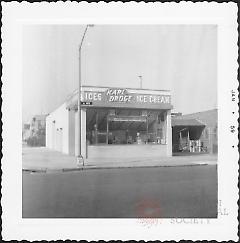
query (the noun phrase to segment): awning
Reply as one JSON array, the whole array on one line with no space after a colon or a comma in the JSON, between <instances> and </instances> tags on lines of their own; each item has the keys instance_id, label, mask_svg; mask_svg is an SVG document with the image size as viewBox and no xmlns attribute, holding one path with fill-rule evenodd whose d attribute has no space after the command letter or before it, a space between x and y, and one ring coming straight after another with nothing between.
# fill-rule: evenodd
<instances>
[{"instance_id":1,"label":"awning","mask_svg":"<svg viewBox=\"0 0 240 243\"><path fill-rule=\"evenodd\" d=\"M204 124L198 120L196 119L186 119L178 118L176 119L172 118L172 127L181 126L187 127L192 126L200 126L202 127L206 125Z\"/></svg>"}]
</instances>

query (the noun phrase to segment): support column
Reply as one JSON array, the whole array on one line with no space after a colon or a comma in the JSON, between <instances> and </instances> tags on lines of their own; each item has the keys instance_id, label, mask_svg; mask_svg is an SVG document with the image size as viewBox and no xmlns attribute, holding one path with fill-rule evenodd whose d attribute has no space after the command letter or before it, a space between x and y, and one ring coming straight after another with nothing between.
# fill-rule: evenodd
<instances>
[{"instance_id":1,"label":"support column","mask_svg":"<svg viewBox=\"0 0 240 243\"><path fill-rule=\"evenodd\" d=\"M96 115L96 123L95 126L96 124L95 135L95 144L98 144L98 110L95 112L97 112Z\"/></svg>"},{"instance_id":2,"label":"support column","mask_svg":"<svg viewBox=\"0 0 240 243\"><path fill-rule=\"evenodd\" d=\"M81 153L84 159L86 158L86 109L82 108L81 111ZM78 156L79 154L80 147L79 142L79 131L78 133L79 125L79 116L78 112L79 111L75 112L75 156Z\"/></svg>"},{"instance_id":3,"label":"support column","mask_svg":"<svg viewBox=\"0 0 240 243\"><path fill-rule=\"evenodd\" d=\"M107 122L106 135L106 143L108 146L108 142L109 130L109 126L108 121L109 123L108 119L108 115L106 120Z\"/></svg>"},{"instance_id":4,"label":"support column","mask_svg":"<svg viewBox=\"0 0 240 243\"><path fill-rule=\"evenodd\" d=\"M74 153L75 151L75 156L78 156L79 154L79 115L78 111L75 111L75 147L74 151L75 149Z\"/></svg>"},{"instance_id":5,"label":"support column","mask_svg":"<svg viewBox=\"0 0 240 243\"><path fill-rule=\"evenodd\" d=\"M212 154L213 154L213 143L212 130L210 126L208 129L209 144L209 153Z\"/></svg>"},{"instance_id":6,"label":"support column","mask_svg":"<svg viewBox=\"0 0 240 243\"><path fill-rule=\"evenodd\" d=\"M86 137L86 110L87 109L83 108L81 110L81 152L84 159L86 159L86 151L87 147L86 149L87 144Z\"/></svg>"},{"instance_id":7,"label":"support column","mask_svg":"<svg viewBox=\"0 0 240 243\"><path fill-rule=\"evenodd\" d=\"M146 131L148 137L148 132L149 128L148 123L148 115L146 118Z\"/></svg>"},{"instance_id":8,"label":"support column","mask_svg":"<svg viewBox=\"0 0 240 243\"><path fill-rule=\"evenodd\" d=\"M166 118L167 122L166 127L167 131L166 132L166 136L167 156L171 157L172 155L172 133L171 118L171 110L168 110L167 112L167 116Z\"/></svg>"}]
</instances>

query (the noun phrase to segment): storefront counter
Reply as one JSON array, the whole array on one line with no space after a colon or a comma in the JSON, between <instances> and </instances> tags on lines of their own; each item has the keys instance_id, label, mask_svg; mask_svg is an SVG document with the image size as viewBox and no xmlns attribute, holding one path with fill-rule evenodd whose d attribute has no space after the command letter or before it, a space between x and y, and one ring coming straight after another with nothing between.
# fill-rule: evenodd
<instances>
[{"instance_id":1,"label":"storefront counter","mask_svg":"<svg viewBox=\"0 0 240 243\"><path fill-rule=\"evenodd\" d=\"M122 144L120 145L114 144L110 145L89 145L87 149L88 153L88 158L110 158L108 157L115 158L135 158L139 157L143 158L143 157L147 158L160 157L164 157L168 156L167 151L167 145L161 144Z\"/></svg>"}]
</instances>

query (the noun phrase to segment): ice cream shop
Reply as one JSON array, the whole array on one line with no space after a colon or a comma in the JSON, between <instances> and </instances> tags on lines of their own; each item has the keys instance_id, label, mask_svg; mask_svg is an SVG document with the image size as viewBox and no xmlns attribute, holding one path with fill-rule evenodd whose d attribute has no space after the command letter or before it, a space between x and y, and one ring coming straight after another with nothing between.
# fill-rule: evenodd
<instances>
[{"instance_id":1,"label":"ice cream shop","mask_svg":"<svg viewBox=\"0 0 240 243\"><path fill-rule=\"evenodd\" d=\"M61 106L47 116L46 121L46 146L52 149L71 155L78 155L80 146L81 146L81 153L84 158L113 157L111 158L124 157L163 157L172 155L171 108L172 110L170 91L166 90L135 89L127 88L99 87L91 86L82 86L81 93L81 102L80 117L78 111L78 91L71 94ZM79 124L81 125L81 143L79 136ZM79 122L79 116L82 121Z\"/></svg>"}]
</instances>

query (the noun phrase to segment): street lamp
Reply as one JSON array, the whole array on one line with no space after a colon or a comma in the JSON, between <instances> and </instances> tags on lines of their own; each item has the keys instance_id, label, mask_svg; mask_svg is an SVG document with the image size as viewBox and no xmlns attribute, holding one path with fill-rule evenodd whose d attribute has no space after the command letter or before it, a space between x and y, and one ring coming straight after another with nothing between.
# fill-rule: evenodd
<instances>
[{"instance_id":1,"label":"street lamp","mask_svg":"<svg viewBox=\"0 0 240 243\"><path fill-rule=\"evenodd\" d=\"M79 77L78 94L78 104L79 122L79 153L77 157L77 163L79 166L82 162L83 167L84 165L84 159L82 155L81 146L81 52L84 39L88 29L88 27L92 27L95 25L91 25L89 24L87 25L86 25L83 36L82 37L81 42L79 48Z\"/></svg>"}]
</instances>

